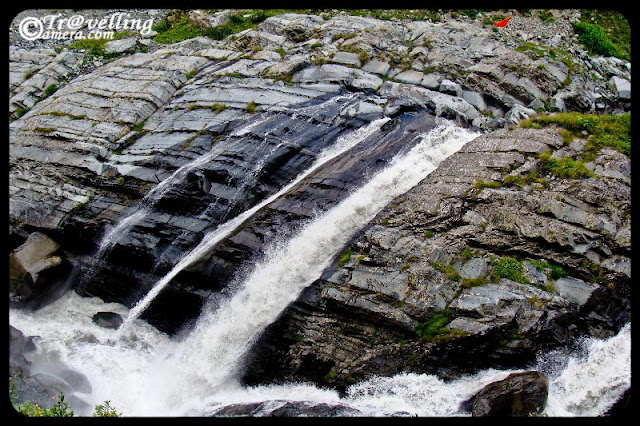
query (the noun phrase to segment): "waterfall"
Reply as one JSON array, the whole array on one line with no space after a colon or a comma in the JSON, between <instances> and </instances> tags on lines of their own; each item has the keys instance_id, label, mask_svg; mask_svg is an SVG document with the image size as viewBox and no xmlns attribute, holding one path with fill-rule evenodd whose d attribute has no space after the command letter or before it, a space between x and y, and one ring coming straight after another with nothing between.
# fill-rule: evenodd
<instances>
[{"instance_id":1,"label":"waterfall","mask_svg":"<svg viewBox=\"0 0 640 426\"><path fill-rule=\"evenodd\" d=\"M276 193L232 219L220 225L206 235L198 245L187 254L160 280L150 290L132 309L128 317L120 328L120 332L124 333L130 323L138 317L162 290L178 273L210 251L216 244L228 236L243 223L258 211L282 196L305 178L331 160L343 154L353 147L378 131L390 119L386 117L374 121L366 126L339 138L332 147L323 152L309 169L302 173Z\"/></svg>"},{"instance_id":2,"label":"waterfall","mask_svg":"<svg viewBox=\"0 0 640 426\"><path fill-rule=\"evenodd\" d=\"M158 410L162 406L179 406L185 408L190 404L203 405L204 401L197 402L195 395L207 396L229 386L241 370L243 357L259 335L298 295L302 290L320 276L336 254L355 232L371 220L392 199L408 191L434 170L441 161L458 150L477 134L441 119L435 128L425 135L419 143L406 153L395 157L389 166L372 177L367 183L326 213L311 221L294 237L273 246L264 261L258 263L233 296L221 303L218 309L204 312L191 332L181 344L177 353L163 362L153 375L156 380L163 375L175 384L170 388L155 385L152 400ZM188 397L175 389L190 388ZM135 307L129 317L134 318Z\"/></svg>"},{"instance_id":3,"label":"waterfall","mask_svg":"<svg viewBox=\"0 0 640 426\"><path fill-rule=\"evenodd\" d=\"M10 309L10 323L30 336L36 336L36 353L26 353L34 372L56 375L62 365L82 373L90 380L92 389L67 393L93 406L108 400L126 416L205 416L226 405L237 403L268 402L261 413L265 415L282 404L278 400L341 404L356 409L365 416L462 416L460 404L488 384L519 370L485 370L447 383L428 374L400 374L393 377L375 377L347 388L346 396L340 396L337 391L302 383L245 387L238 381L247 352L258 337L307 286L319 277L353 235L376 216L385 205L417 184L444 160L476 135L472 132L459 128L445 120L439 120L437 126L412 148L394 158L388 166L337 205L304 224L293 237L273 243L266 255L243 279L233 283L234 293L218 303L215 310L207 306L190 333L181 339L172 339L135 317L147 306L142 303L130 310L119 304L102 302L99 298L82 298L72 291L40 310ZM603 414L630 385L631 330L628 324L619 334L608 339L585 338L576 352L549 374L549 398L544 412L551 416L593 416ZM280 196L327 161L343 153L382 125L379 120L361 131L339 140L336 149L323 154L311 168L264 203ZM190 262L212 248L220 236L248 218L261 207L256 206L237 218L239 222L223 224L180 262ZM99 327L91 322L92 315L100 311L113 311L127 318L127 333ZM91 415L91 410L74 409L78 415ZM157 294L161 289L162 281L153 287ZM145 299L153 300L150 292Z\"/></svg>"}]
</instances>

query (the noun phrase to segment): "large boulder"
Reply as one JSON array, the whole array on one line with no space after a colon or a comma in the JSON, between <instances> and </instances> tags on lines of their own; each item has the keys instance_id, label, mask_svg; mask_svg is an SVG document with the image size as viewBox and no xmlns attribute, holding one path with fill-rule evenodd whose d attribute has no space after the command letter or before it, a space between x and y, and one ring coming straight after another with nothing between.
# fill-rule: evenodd
<instances>
[{"instance_id":1,"label":"large boulder","mask_svg":"<svg viewBox=\"0 0 640 426\"><path fill-rule=\"evenodd\" d=\"M535 370L521 373L515 373L500 381L494 382L486 386L476 395L472 411L473 417L488 416L525 416L536 415L542 412L548 396L548 382L545 375Z\"/></svg>"},{"instance_id":2,"label":"large boulder","mask_svg":"<svg viewBox=\"0 0 640 426\"><path fill-rule=\"evenodd\" d=\"M58 243L42 233L36 232L30 234L26 241L10 254L10 263L9 272L11 301L18 305L39 299L50 291L55 284L60 282L69 270L70 264L62 252Z\"/></svg>"}]
</instances>

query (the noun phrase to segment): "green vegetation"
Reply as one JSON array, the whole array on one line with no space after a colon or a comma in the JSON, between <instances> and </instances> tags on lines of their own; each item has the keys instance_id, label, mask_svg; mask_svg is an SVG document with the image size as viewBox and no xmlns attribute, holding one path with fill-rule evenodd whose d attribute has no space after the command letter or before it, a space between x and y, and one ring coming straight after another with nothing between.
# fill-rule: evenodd
<instances>
[{"instance_id":1,"label":"green vegetation","mask_svg":"<svg viewBox=\"0 0 640 426\"><path fill-rule=\"evenodd\" d=\"M528 284L529 282L525 277L523 264L516 259L509 257L504 257L495 262L493 266L492 275L494 282L496 282L503 278L519 283Z\"/></svg>"},{"instance_id":2,"label":"green vegetation","mask_svg":"<svg viewBox=\"0 0 640 426\"><path fill-rule=\"evenodd\" d=\"M477 15L477 14L481 12L479 9L465 9L460 12L461 13L467 16L471 19L475 19Z\"/></svg>"},{"instance_id":3,"label":"green vegetation","mask_svg":"<svg viewBox=\"0 0 640 426\"><path fill-rule=\"evenodd\" d=\"M606 45L608 44L604 39L605 36L614 46L615 56L625 60L630 60L631 56L631 29L629 21L619 12L612 10L596 9L598 10L591 10L581 9L581 22L577 24L589 24L602 29L602 32L596 29L595 32L599 33L600 37L595 37L596 42L601 41ZM588 39L590 37L584 36Z\"/></svg>"},{"instance_id":4,"label":"green vegetation","mask_svg":"<svg viewBox=\"0 0 640 426\"><path fill-rule=\"evenodd\" d=\"M551 155L548 151L539 155L540 163L540 172L543 173L547 172L554 176L561 178L576 179L596 176L588 170L583 162L581 161L570 158L551 158Z\"/></svg>"},{"instance_id":5,"label":"green vegetation","mask_svg":"<svg viewBox=\"0 0 640 426\"><path fill-rule=\"evenodd\" d=\"M25 114L31 109L29 108L18 108L17 110L16 108L15 114L16 118L20 118L21 117Z\"/></svg>"},{"instance_id":6,"label":"green vegetation","mask_svg":"<svg viewBox=\"0 0 640 426\"><path fill-rule=\"evenodd\" d=\"M583 161L592 161L602 148L608 147L629 156L631 149L631 122L630 113L619 115L597 115L571 112L567 113L558 113L550 115L540 115L520 122L521 127L535 127L540 128L555 124L565 130L561 134L566 144L577 136L583 137L581 132L586 132L588 138L581 157Z\"/></svg>"},{"instance_id":7,"label":"green vegetation","mask_svg":"<svg viewBox=\"0 0 640 426\"><path fill-rule=\"evenodd\" d=\"M29 400L22 404L16 404L15 385L12 381L9 385L9 397L17 412L28 417L74 417L74 412L69 407L67 403L64 399L64 394L61 392L58 397L58 401L53 404L52 408L44 408ZM110 405L110 401L106 401L102 404L96 405L92 417L120 417L122 413L118 413L115 408Z\"/></svg>"},{"instance_id":8,"label":"green vegetation","mask_svg":"<svg viewBox=\"0 0 640 426\"><path fill-rule=\"evenodd\" d=\"M551 264L544 260L537 260L528 262L532 265L535 266L538 271L544 271L547 276L553 279L563 278L568 276L568 274L562 267L555 265Z\"/></svg>"},{"instance_id":9,"label":"green vegetation","mask_svg":"<svg viewBox=\"0 0 640 426\"><path fill-rule=\"evenodd\" d=\"M507 15L500 13L496 14L494 14L489 16L485 16L482 23L483 26L489 26L493 25L493 23L503 20L507 18Z\"/></svg>"},{"instance_id":10,"label":"green vegetation","mask_svg":"<svg viewBox=\"0 0 640 426\"><path fill-rule=\"evenodd\" d=\"M215 111L216 111L216 115L227 109L227 106L225 104L215 103L211 105L211 109Z\"/></svg>"},{"instance_id":11,"label":"green vegetation","mask_svg":"<svg viewBox=\"0 0 640 426\"><path fill-rule=\"evenodd\" d=\"M484 285L488 283L488 279L485 277L482 277L478 278L466 278L462 279L461 284L462 288L469 288Z\"/></svg>"},{"instance_id":12,"label":"green vegetation","mask_svg":"<svg viewBox=\"0 0 640 426\"><path fill-rule=\"evenodd\" d=\"M189 79L193 78L198 72L200 70L196 69L193 69L193 70L186 74L186 78Z\"/></svg>"},{"instance_id":13,"label":"green vegetation","mask_svg":"<svg viewBox=\"0 0 640 426\"><path fill-rule=\"evenodd\" d=\"M430 238L434 236L436 234L431 230L425 230L422 235L422 238Z\"/></svg>"},{"instance_id":14,"label":"green vegetation","mask_svg":"<svg viewBox=\"0 0 640 426\"><path fill-rule=\"evenodd\" d=\"M351 248L348 248L346 252L342 255L338 261L338 264L342 267L347 263L348 263L351 258L354 252L353 251Z\"/></svg>"},{"instance_id":15,"label":"green vegetation","mask_svg":"<svg viewBox=\"0 0 640 426\"><path fill-rule=\"evenodd\" d=\"M506 175L502 181L503 185L509 187L509 186L518 185L526 186L535 183L540 184L544 188L549 188L550 185L547 179L543 178L542 179L538 173L530 173L522 177L514 175Z\"/></svg>"},{"instance_id":16,"label":"green vegetation","mask_svg":"<svg viewBox=\"0 0 640 426\"><path fill-rule=\"evenodd\" d=\"M269 17L288 12L290 10L280 9L258 9L250 12L243 12L229 16L229 21L224 24L204 30L202 34L215 40L222 40L228 36L251 28L255 28L258 24ZM245 14L249 14L249 16L245 18Z\"/></svg>"},{"instance_id":17,"label":"green vegetation","mask_svg":"<svg viewBox=\"0 0 640 426\"><path fill-rule=\"evenodd\" d=\"M419 324L416 330L416 334L419 339L430 341L443 330L444 326L451 321L451 314L450 310L446 310L441 313L435 315L428 321L420 323Z\"/></svg>"},{"instance_id":18,"label":"green vegetation","mask_svg":"<svg viewBox=\"0 0 640 426\"><path fill-rule=\"evenodd\" d=\"M435 315L429 320L425 322L419 323L416 329L416 336L419 341L427 342L438 341L444 341L459 337L463 337L469 334L469 333L453 328L446 328L446 325L451 322L453 316L451 310L448 308L441 313Z\"/></svg>"},{"instance_id":19,"label":"green vegetation","mask_svg":"<svg viewBox=\"0 0 640 426\"><path fill-rule=\"evenodd\" d=\"M69 48L73 50L84 50L88 52L84 60L85 63L96 57L102 57L106 59L111 59L121 55L117 53L107 54L105 53L104 48L107 42L121 39L130 35L129 31L124 31L120 32L115 32L112 39L80 39L75 41L69 45Z\"/></svg>"},{"instance_id":20,"label":"green vegetation","mask_svg":"<svg viewBox=\"0 0 640 426\"><path fill-rule=\"evenodd\" d=\"M337 375L337 371L333 370L331 370L322 378L327 381L328 380L334 380Z\"/></svg>"},{"instance_id":21,"label":"green vegetation","mask_svg":"<svg viewBox=\"0 0 640 426\"><path fill-rule=\"evenodd\" d=\"M485 182L481 179L479 179L474 183L474 187L479 190L481 190L485 188L492 188L494 189L501 188L503 183L494 181L489 182Z\"/></svg>"},{"instance_id":22,"label":"green vegetation","mask_svg":"<svg viewBox=\"0 0 640 426\"><path fill-rule=\"evenodd\" d=\"M448 279L455 281L460 281L460 276L456 269L450 264L446 264L442 262L436 262L432 264L433 268L438 271L444 273Z\"/></svg>"},{"instance_id":23,"label":"green vegetation","mask_svg":"<svg viewBox=\"0 0 640 426\"><path fill-rule=\"evenodd\" d=\"M543 10L539 11L539 17L542 22L554 22L555 20L553 13L549 10Z\"/></svg>"},{"instance_id":24,"label":"green vegetation","mask_svg":"<svg viewBox=\"0 0 640 426\"><path fill-rule=\"evenodd\" d=\"M246 108L246 111L253 114L254 113L256 112L257 104L256 102L252 101L250 102L249 102Z\"/></svg>"},{"instance_id":25,"label":"green vegetation","mask_svg":"<svg viewBox=\"0 0 640 426\"><path fill-rule=\"evenodd\" d=\"M157 43L168 44L176 43L188 39L204 35L201 30L188 23L188 17L186 15L172 26L168 21L165 22L161 21L152 28L159 33L153 38Z\"/></svg>"},{"instance_id":26,"label":"green vegetation","mask_svg":"<svg viewBox=\"0 0 640 426\"><path fill-rule=\"evenodd\" d=\"M47 97L51 96L54 93L58 90L58 86L56 84L52 84L48 86L47 86L44 91L44 95Z\"/></svg>"},{"instance_id":27,"label":"green vegetation","mask_svg":"<svg viewBox=\"0 0 640 426\"><path fill-rule=\"evenodd\" d=\"M96 405L92 417L120 417L122 413L118 413L115 408L110 405L110 401L106 400L104 404Z\"/></svg>"}]
</instances>

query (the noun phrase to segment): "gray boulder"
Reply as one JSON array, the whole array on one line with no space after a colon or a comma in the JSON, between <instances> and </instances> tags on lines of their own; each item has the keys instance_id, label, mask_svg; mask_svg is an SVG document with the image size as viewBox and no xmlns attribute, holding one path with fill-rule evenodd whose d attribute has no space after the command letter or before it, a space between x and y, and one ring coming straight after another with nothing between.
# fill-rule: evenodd
<instances>
[{"instance_id":1,"label":"gray boulder","mask_svg":"<svg viewBox=\"0 0 640 426\"><path fill-rule=\"evenodd\" d=\"M9 287L12 301L22 301L26 302L42 296L45 291L49 290L51 285L60 279L68 272L69 264L60 249L59 244L42 233L36 232L29 235L25 242L11 253L9 265Z\"/></svg>"},{"instance_id":2,"label":"gray boulder","mask_svg":"<svg viewBox=\"0 0 640 426\"><path fill-rule=\"evenodd\" d=\"M106 43L104 49L105 53L109 54L120 53L133 52L136 48L137 43L135 38L124 38L126 39L114 40Z\"/></svg>"},{"instance_id":3,"label":"gray boulder","mask_svg":"<svg viewBox=\"0 0 640 426\"><path fill-rule=\"evenodd\" d=\"M621 78L617 76L613 76L610 80L610 85L611 87L620 99L631 100L631 84L628 80Z\"/></svg>"},{"instance_id":4,"label":"gray boulder","mask_svg":"<svg viewBox=\"0 0 640 426\"><path fill-rule=\"evenodd\" d=\"M510 374L506 379L489 384L476 395L472 411L472 417L491 416L508 416L518 417L535 415L542 412L548 396L548 382L545 375L536 371Z\"/></svg>"}]
</instances>

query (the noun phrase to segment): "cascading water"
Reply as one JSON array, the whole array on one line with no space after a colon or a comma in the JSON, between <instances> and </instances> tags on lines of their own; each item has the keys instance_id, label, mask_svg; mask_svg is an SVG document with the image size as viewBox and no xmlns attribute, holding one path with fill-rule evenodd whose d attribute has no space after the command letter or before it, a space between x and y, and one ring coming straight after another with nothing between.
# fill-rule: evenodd
<instances>
[{"instance_id":1,"label":"cascading water","mask_svg":"<svg viewBox=\"0 0 640 426\"><path fill-rule=\"evenodd\" d=\"M74 395L92 406L108 400L126 416L205 416L228 404L270 401L260 413L265 415L282 404L277 400L340 404L357 409L364 416L414 415L425 416L461 416L460 404L488 383L503 378L514 371L488 370L447 383L432 375L402 374L394 377L374 378L350 387L343 398L335 391L300 383L266 386L244 387L237 382L245 354L259 335L305 287L319 276L354 232L367 223L392 199L410 189L437 167L442 160L462 147L474 134L443 121L411 150L396 157L387 168L372 176L369 182L331 209L308 223L292 238L273 245L266 256L242 282L235 283L236 292L218 304L217 309L205 310L190 333L181 340L169 338L144 322L137 320L134 312L114 303L104 303L96 298L82 298L72 292L36 312L10 309L10 323L28 335L39 336L36 354L28 354L34 370L56 375L56 365L63 363L89 377L92 390L76 391ZM563 367L549 375L550 393L545 413L563 416L602 414L630 385L630 324L616 336L605 340L585 339L577 356L571 356ZM117 331L98 327L91 322L91 315L99 311L113 311L129 318L128 331L116 339ZM90 409L76 410L77 414L90 415ZM594 373L600 374L597 380L592 379Z\"/></svg>"},{"instance_id":2,"label":"cascading water","mask_svg":"<svg viewBox=\"0 0 640 426\"><path fill-rule=\"evenodd\" d=\"M283 195L305 178L326 163L344 153L379 130L381 126L390 119L386 117L372 122L368 125L338 139L333 147L322 153L310 168L301 174L275 194L229 221L222 224L205 236L199 244L178 262L178 264L153 286L150 292L133 307L128 317L121 327L120 332L123 333L131 322L137 318L159 293L178 273L201 257L255 213Z\"/></svg>"}]
</instances>

